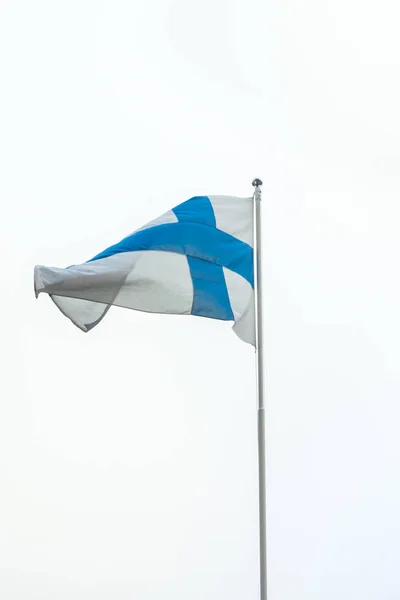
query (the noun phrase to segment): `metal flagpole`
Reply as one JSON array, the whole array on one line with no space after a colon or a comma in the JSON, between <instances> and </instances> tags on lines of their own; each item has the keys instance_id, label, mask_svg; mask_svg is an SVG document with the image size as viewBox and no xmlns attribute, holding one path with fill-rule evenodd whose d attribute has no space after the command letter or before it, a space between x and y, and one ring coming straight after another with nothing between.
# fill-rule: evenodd
<instances>
[{"instance_id":1,"label":"metal flagpole","mask_svg":"<svg viewBox=\"0 0 400 600\"><path fill-rule=\"evenodd\" d=\"M258 456L259 478L259 525L260 547L260 600L267 600L267 544L266 521L266 452L265 427L264 382L264 374L263 369L264 365L263 354L263 315L262 292L262 246L261 223L261 191L262 181L259 179L254 179L252 183L254 187L255 219L256 249L255 277L256 289L256 338L257 372L258 416Z\"/></svg>"}]
</instances>

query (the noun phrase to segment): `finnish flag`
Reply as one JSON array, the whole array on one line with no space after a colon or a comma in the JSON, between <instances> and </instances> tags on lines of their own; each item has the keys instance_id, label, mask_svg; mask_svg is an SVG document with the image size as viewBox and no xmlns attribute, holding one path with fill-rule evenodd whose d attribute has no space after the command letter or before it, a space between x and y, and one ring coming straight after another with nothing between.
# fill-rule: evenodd
<instances>
[{"instance_id":1,"label":"finnish flag","mask_svg":"<svg viewBox=\"0 0 400 600\"><path fill-rule=\"evenodd\" d=\"M245 342L255 345L255 321L253 235L253 199L227 196L203 196L190 199L159 217L83 264L71 266L65 269L41 266L35 266L34 280L36 297L43 292L48 294L64 315L83 331L87 332L99 323L112 305L153 313L193 315L234 322L233 331Z\"/></svg>"}]
</instances>

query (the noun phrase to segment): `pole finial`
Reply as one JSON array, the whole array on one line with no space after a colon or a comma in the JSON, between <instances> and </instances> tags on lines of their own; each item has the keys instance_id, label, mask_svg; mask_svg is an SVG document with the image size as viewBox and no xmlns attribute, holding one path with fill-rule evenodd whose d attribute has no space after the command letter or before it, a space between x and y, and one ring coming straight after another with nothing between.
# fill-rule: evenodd
<instances>
[{"instance_id":1,"label":"pole finial","mask_svg":"<svg viewBox=\"0 0 400 600\"><path fill-rule=\"evenodd\" d=\"M256 178L252 181L252 185L255 187L258 187L263 185L263 184L262 180L261 180L257 178Z\"/></svg>"}]
</instances>

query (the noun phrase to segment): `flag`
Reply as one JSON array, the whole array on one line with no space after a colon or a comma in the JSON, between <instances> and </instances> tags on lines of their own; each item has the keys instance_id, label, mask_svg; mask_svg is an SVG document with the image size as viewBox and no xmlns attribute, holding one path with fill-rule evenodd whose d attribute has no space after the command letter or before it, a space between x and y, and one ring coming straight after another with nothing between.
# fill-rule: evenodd
<instances>
[{"instance_id":1,"label":"flag","mask_svg":"<svg viewBox=\"0 0 400 600\"><path fill-rule=\"evenodd\" d=\"M233 329L240 339L255 346L254 270L253 251L253 199L224 196L199 196L186 201L147 224L83 264L62 268L35 266L34 278L36 297L43 292L48 294L63 314L82 330L86 332L97 326L112 305L153 313L193 315L234 322Z\"/></svg>"}]
</instances>

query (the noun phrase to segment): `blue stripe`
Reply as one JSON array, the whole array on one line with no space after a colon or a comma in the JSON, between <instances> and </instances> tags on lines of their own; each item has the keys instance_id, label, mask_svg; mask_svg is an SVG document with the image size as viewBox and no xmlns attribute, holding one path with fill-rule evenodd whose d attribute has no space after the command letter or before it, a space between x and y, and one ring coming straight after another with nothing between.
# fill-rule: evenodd
<instances>
[{"instance_id":1,"label":"blue stripe","mask_svg":"<svg viewBox=\"0 0 400 600\"><path fill-rule=\"evenodd\" d=\"M195 223L178 222L160 225L136 232L92 258L89 262L111 256L120 253L143 250L157 250L174 252L201 259L232 270L243 277L254 287L253 264L253 250L249 245L230 235L215 228Z\"/></svg>"},{"instance_id":2,"label":"blue stripe","mask_svg":"<svg viewBox=\"0 0 400 600\"><path fill-rule=\"evenodd\" d=\"M198 223L216 228L216 221L212 205L208 197L204 196L198 196L184 202L173 209L173 210L179 222L185 222Z\"/></svg>"},{"instance_id":3,"label":"blue stripe","mask_svg":"<svg viewBox=\"0 0 400 600\"><path fill-rule=\"evenodd\" d=\"M223 320L234 320L222 266L220 264L192 256L187 256L188 263L193 284L193 302L191 314ZM208 197L198 196L187 201L174 208L173 211L181 223L197 223L212 228L216 232L216 220L212 205ZM207 247L209 253L211 248Z\"/></svg>"},{"instance_id":4,"label":"blue stripe","mask_svg":"<svg viewBox=\"0 0 400 600\"><path fill-rule=\"evenodd\" d=\"M193 283L193 304L191 314L195 315L223 320L234 320L234 316L232 310L222 267L216 264L192 257L188 257L188 262Z\"/></svg>"}]
</instances>

